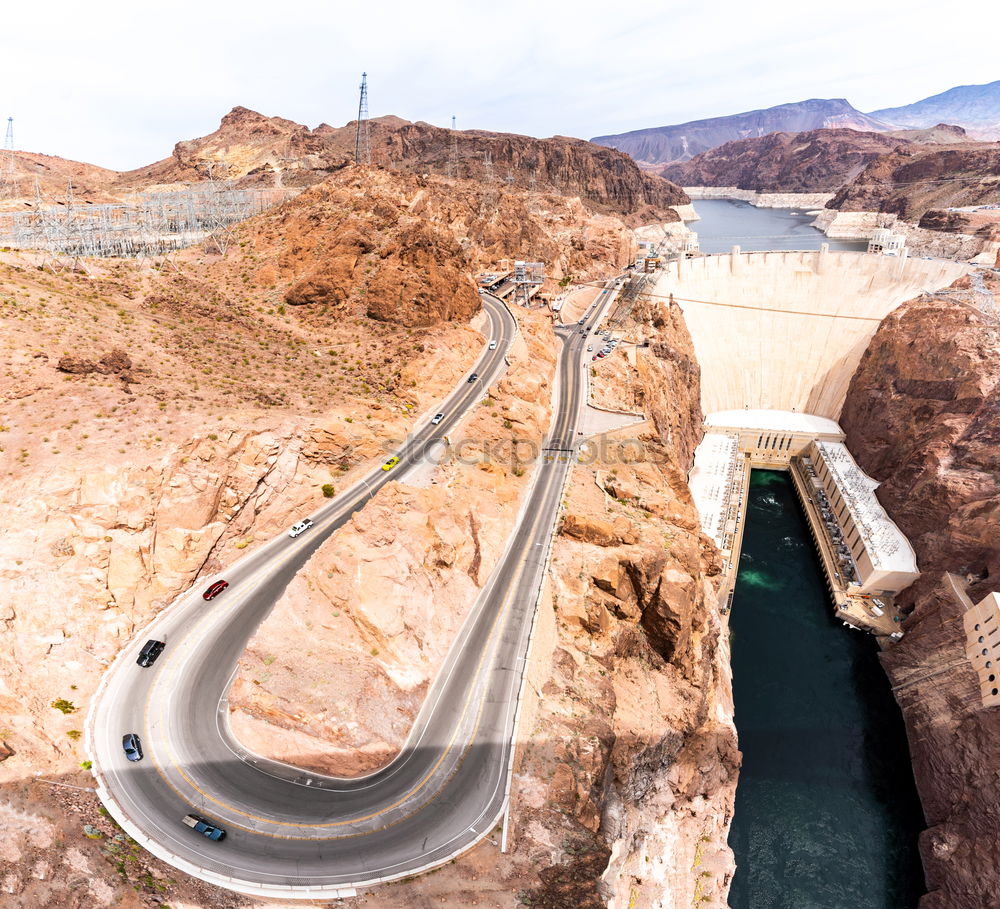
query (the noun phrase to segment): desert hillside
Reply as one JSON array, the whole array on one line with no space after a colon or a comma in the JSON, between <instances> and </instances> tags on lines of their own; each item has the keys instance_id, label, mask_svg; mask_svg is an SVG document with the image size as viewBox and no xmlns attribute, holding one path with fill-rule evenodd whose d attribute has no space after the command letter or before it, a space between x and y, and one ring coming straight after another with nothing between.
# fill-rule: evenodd
<instances>
[{"instance_id":1,"label":"desert hillside","mask_svg":"<svg viewBox=\"0 0 1000 909\"><path fill-rule=\"evenodd\" d=\"M350 167L231 231L223 254L216 242L155 259L81 261L74 267L30 252L0 253L0 309L3 318L0 441L0 523L8 529L0 543L0 574L9 597L0 606L6 644L0 651L0 780L3 824L39 833L6 839L1 855L3 892L27 906L250 905L252 901L202 885L129 848L86 790L93 782L82 766L81 722L106 665L139 628L201 576L220 570L322 503L325 486L340 490L382 453L385 438L404 436L416 419L452 388L483 347L473 274L496 256L545 258L554 274L610 275L631 252L631 233L619 217L590 212L578 199L501 190L477 192L470 180L460 193L445 179ZM484 474L479 494L484 510L492 496L500 512L523 485L517 478L507 492ZM482 418L502 434L521 417L516 402L501 416L484 407ZM387 490L386 501L407 510L407 494ZM84 792L32 782L36 773Z\"/></svg>"}]
</instances>

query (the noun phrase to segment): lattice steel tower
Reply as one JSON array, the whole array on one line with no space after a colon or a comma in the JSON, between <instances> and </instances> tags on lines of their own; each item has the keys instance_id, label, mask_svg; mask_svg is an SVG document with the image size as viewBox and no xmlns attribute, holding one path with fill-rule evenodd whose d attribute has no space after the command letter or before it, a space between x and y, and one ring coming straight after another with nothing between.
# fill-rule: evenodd
<instances>
[{"instance_id":1,"label":"lattice steel tower","mask_svg":"<svg viewBox=\"0 0 1000 909\"><path fill-rule=\"evenodd\" d=\"M356 135L355 159L358 164L371 165L371 155L368 114L368 104L367 73L362 73Z\"/></svg>"},{"instance_id":2,"label":"lattice steel tower","mask_svg":"<svg viewBox=\"0 0 1000 909\"><path fill-rule=\"evenodd\" d=\"M457 177L458 173L458 148L457 143L456 120L454 114L451 119L451 130L452 132L448 170L449 177Z\"/></svg>"},{"instance_id":3,"label":"lattice steel tower","mask_svg":"<svg viewBox=\"0 0 1000 909\"><path fill-rule=\"evenodd\" d=\"M13 118L8 116L3 152L2 162L0 162L0 198L15 198L18 194L18 185L16 164L14 152Z\"/></svg>"}]
</instances>

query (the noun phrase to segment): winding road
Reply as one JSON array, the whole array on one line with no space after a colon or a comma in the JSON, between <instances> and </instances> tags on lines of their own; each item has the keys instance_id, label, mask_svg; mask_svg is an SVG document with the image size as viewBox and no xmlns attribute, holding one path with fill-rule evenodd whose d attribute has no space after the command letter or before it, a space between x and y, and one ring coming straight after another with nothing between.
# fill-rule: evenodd
<instances>
[{"instance_id":1,"label":"winding road","mask_svg":"<svg viewBox=\"0 0 1000 909\"><path fill-rule=\"evenodd\" d=\"M212 883L252 895L336 897L368 885L428 870L461 853L494 829L506 808L520 692L534 614L565 483L574 460L589 357L582 356L591 330L614 298L613 281L588 309L585 326L557 326L563 344L558 366L557 399L549 436L507 547L460 630L397 759L365 778L341 779L321 776L247 752L229 731L227 693L246 644L288 583L320 545L389 480L402 480L485 393L504 368L506 352L517 331L513 317L498 299L483 296L496 349L486 348L475 368L481 380L462 383L440 407L444 421L419 427L395 453L401 461L391 472L378 468L312 516L316 526L294 540L284 534L226 569L229 590L209 604L200 597L210 577L170 606L122 652L104 677L88 717L87 742L100 797L110 813L134 839L168 863ZM212 843L179 823L191 811L227 828L226 840ZM166 648L152 668L139 668L134 659L148 637L166 641ZM140 763L127 762L120 743L124 732L139 732L146 756Z\"/></svg>"}]
</instances>

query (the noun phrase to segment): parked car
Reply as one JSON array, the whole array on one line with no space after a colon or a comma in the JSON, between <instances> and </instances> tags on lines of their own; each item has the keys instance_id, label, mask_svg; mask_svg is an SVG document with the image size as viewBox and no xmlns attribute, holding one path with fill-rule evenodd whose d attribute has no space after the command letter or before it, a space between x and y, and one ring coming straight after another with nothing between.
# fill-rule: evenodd
<instances>
[{"instance_id":1,"label":"parked car","mask_svg":"<svg viewBox=\"0 0 1000 909\"><path fill-rule=\"evenodd\" d=\"M205 819L197 815L189 814L182 819L182 822L204 836L215 841L222 841L226 836L226 832L223 828L213 824Z\"/></svg>"},{"instance_id":2,"label":"parked car","mask_svg":"<svg viewBox=\"0 0 1000 909\"><path fill-rule=\"evenodd\" d=\"M491 350L495 350L497 347L498 342L495 340L491 340L489 343L488 349Z\"/></svg>"},{"instance_id":3,"label":"parked car","mask_svg":"<svg viewBox=\"0 0 1000 909\"><path fill-rule=\"evenodd\" d=\"M431 422L433 425L437 425L441 423L444 418L444 413L438 413L432 418Z\"/></svg>"},{"instance_id":4,"label":"parked car","mask_svg":"<svg viewBox=\"0 0 1000 909\"><path fill-rule=\"evenodd\" d=\"M468 378L468 383L473 383L477 381L479 377L478 373L474 373Z\"/></svg>"},{"instance_id":5,"label":"parked car","mask_svg":"<svg viewBox=\"0 0 1000 909\"><path fill-rule=\"evenodd\" d=\"M314 526L314 522L309 519L303 519L292 526L289 532L289 537L296 538L310 528Z\"/></svg>"},{"instance_id":6,"label":"parked car","mask_svg":"<svg viewBox=\"0 0 1000 909\"><path fill-rule=\"evenodd\" d=\"M144 645L137 659L137 664L142 667L148 667L152 665L165 648L165 642L154 640L148 640Z\"/></svg>"},{"instance_id":7,"label":"parked car","mask_svg":"<svg viewBox=\"0 0 1000 909\"><path fill-rule=\"evenodd\" d=\"M203 594L203 600L210 601L216 597L229 587L229 583L224 580L218 580L210 585Z\"/></svg>"},{"instance_id":8,"label":"parked car","mask_svg":"<svg viewBox=\"0 0 1000 909\"><path fill-rule=\"evenodd\" d=\"M593 345L588 345L587 347L587 351L590 352L594 351L593 350Z\"/></svg>"},{"instance_id":9,"label":"parked car","mask_svg":"<svg viewBox=\"0 0 1000 909\"><path fill-rule=\"evenodd\" d=\"M134 733L128 733L123 736L122 744L124 752L127 758L131 762L137 762L142 760L143 756L140 739L138 735Z\"/></svg>"},{"instance_id":10,"label":"parked car","mask_svg":"<svg viewBox=\"0 0 1000 909\"><path fill-rule=\"evenodd\" d=\"M389 471L399 463L400 458L396 456L393 456L385 462L382 466L382 471Z\"/></svg>"}]
</instances>

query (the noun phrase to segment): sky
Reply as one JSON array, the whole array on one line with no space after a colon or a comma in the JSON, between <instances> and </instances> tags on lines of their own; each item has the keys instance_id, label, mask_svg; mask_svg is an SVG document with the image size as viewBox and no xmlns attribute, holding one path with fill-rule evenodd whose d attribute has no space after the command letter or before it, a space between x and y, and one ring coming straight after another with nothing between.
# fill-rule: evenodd
<instances>
[{"instance_id":1,"label":"sky","mask_svg":"<svg viewBox=\"0 0 1000 909\"><path fill-rule=\"evenodd\" d=\"M309 125L342 125L356 116L361 71L368 73L371 116L390 114L447 126L454 114L458 127L581 138L740 112L796 100L844 97L863 111L909 103L958 85L1000 80L995 34L1000 18L994 0L969 0L960 6L916 0L909 3L836 0L820 3L784 0L625 3L551 0L381 2L178 0L156 4L139 0L40 0L5 5L0 17L0 118L14 117L15 147L120 169L134 168L168 156L176 142L212 133L222 116L237 104Z\"/></svg>"}]
</instances>

